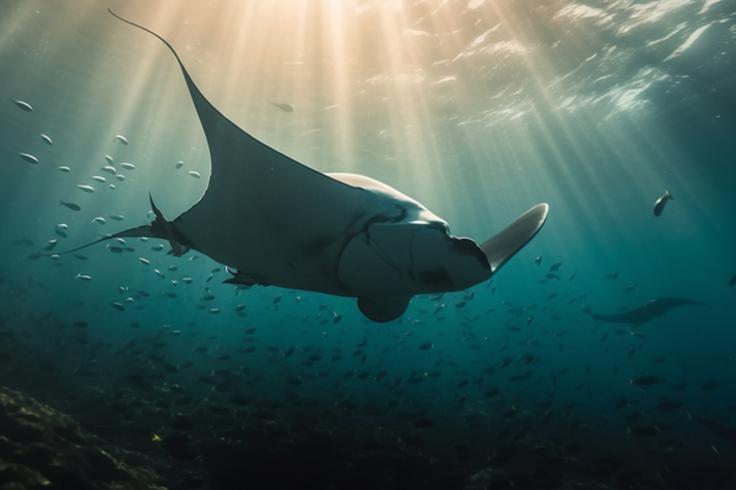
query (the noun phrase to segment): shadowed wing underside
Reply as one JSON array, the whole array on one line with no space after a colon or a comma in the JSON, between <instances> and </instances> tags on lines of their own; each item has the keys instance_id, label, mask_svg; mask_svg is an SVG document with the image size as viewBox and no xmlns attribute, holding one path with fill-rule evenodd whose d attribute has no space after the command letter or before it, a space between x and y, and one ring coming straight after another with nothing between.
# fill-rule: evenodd
<instances>
[{"instance_id":1,"label":"shadowed wing underside","mask_svg":"<svg viewBox=\"0 0 736 490\"><path fill-rule=\"evenodd\" d=\"M207 141L211 159L211 173L207 189L197 204L174 221L177 230L187 238L191 247L199 250L206 249L208 255L247 274L259 275L261 283L278 284L289 278L290 287L299 287L299 278L317 275L334 278L334 270L330 270L343 244L339 237L349 236L366 211L376 206L375 198L370 192L348 185L303 165L261 142L237 126L213 106L199 90L172 46L159 35L139 25L121 18L111 11L115 17L147 32L161 40L174 54L183 74ZM268 270L271 277L260 277L263 270Z\"/></svg>"}]
</instances>

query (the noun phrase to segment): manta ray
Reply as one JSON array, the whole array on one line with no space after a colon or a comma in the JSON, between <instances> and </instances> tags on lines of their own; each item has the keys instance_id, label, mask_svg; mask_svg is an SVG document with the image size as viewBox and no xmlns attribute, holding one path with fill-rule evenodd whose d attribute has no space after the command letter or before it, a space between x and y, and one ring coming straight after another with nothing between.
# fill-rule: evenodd
<instances>
[{"instance_id":1,"label":"manta ray","mask_svg":"<svg viewBox=\"0 0 736 490\"><path fill-rule=\"evenodd\" d=\"M684 306L703 306L703 303L685 298L671 297L665 297L652 300L641 306L616 314L604 314L592 312L589 308L584 308L583 311L595 320L612 323L624 323L637 327L663 315L672 309Z\"/></svg>"},{"instance_id":2,"label":"manta ray","mask_svg":"<svg viewBox=\"0 0 736 490\"><path fill-rule=\"evenodd\" d=\"M695 417L694 420L698 422L708 429L736 446L736 427L731 427L714 420L702 417Z\"/></svg>"},{"instance_id":3,"label":"manta ray","mask_svg":"<svg viewBox=\"0 0 736 490\"><path fill-rule=\"evenodd\" d=\"M234 124L209 102L198 88L172 45L159 34L108 11L118 19L158 38L172 53L179 65L207 141L211 162L211 173L206 191L196 204L173 220L167 220L150 198L155 219L150 223L116 233L76 249L118 237L153 237L169 241L172 255L181 256L191 248L227 266L232 277L224 282L243 286L270 285L357 298L358 307L365 316L376 322L392 321L403 314L412 296L419 294L462 290L488 279L540 230L549 214L546 202L532 207L499 233L479 245L472 239L450 235L447 223L418 202L388 185L366 176L347 173L323 173L310 168L268 146Z\"/></svg>"}]
</instances>

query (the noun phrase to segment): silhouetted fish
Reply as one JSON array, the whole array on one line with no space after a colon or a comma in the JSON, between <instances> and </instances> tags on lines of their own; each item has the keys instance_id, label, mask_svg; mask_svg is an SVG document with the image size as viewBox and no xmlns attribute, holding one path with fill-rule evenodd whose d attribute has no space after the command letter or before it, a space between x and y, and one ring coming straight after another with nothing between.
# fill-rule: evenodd
<instances>
[{"instance_id":1,"label":"silhouetted fish","mask_svg":"<svg viewBox=\"0 0 736 490\"><path fill-rule=\"evenodd\" d=\"M695 417L694 420L695 420L716 434L720 436L728 441L732 444L736 445L736 428L727 426L721 423L714 420L709 419L702 417Z\"/></svg>"},{"instance_id":2,"label":"silhouetted fish","mask_svg":"<svg viewBox=\"0 0 736 490\"><path fill-rule=\"evenodd\" d=\"M70 202L60 201L60 205L68 208L74 211L80 211L81 207L78 205L74 203Z\"/></svg>"},{"instance_id":3,"label":"silhouetted fish","mask_svg":"<svg viewBox=\"0 0 736 490\"><path fill-rule=\"evenodd\" d=\"M286 103L283 103L271 102L272 105L277 108L285 112L290 113L294 111L294 107L290 104Z\"/></svg>"}]
</instances>

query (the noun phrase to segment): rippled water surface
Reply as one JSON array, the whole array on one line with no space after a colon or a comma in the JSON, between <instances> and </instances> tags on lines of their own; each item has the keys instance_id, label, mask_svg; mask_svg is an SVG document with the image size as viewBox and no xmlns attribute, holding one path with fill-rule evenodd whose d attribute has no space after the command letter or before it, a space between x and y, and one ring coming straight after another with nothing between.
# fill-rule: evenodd
<instances>
[{"instance_id":1,"label":"rippled water surface","mask_svg":"<svg viewBox=\"0 0 736 490\"><path fill-rule=\"evenodd\" d=\"M0 382L68 414L111 446L141 454L137 460L169 488L698 488L727 489L736 486L736 200L736 4L733 0L589 1L474 0L72 1L3 0L0 4L0 298ZM539 234L489 281L456 293L415 296L401 319L376 324L361 316L354 299L268 286L236 287L226 266L194 250L175 258L163 239L108 241L74 253L53 255L152 219L149 193L169 220L197 203L207 187L211 167L207 143L176 60L160 41L111 17L107 7L167 38L204 94L225 116L263 142L318 171L364 174L393 186L448 222L453 234L483 242L537 202L550 203L549 219ZM244 220L241 227L256 240L265 231ZM672 196L659 217L652 210L667 190ZM263 212L285 196L265 193ZM307 231L320 223L293 222L287 225ZM66 488L61 480L46 475L53 488ZM15 460L0 447L0 463Z\"/></svg>"}]
</instances>

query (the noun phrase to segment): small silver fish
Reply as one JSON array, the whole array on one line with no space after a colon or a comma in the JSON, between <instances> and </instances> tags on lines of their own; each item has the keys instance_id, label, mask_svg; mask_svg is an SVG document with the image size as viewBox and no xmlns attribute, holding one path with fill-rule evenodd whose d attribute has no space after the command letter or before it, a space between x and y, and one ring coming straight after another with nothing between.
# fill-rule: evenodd
<instances>
[{"instance_id":1,"label":"small silver fish","mask_svg":"<svg viewBox=\"0 0 736 490\"><path fill-rule=\"evenodd\" d=\"M119 134L114 136L113 141L115 141L119 142L124 145L128 145L129 143L126 137L122 135Z\"/></svg>"},{"instance_id":2,"label":"small silver fish","mask_svg":"<svg viewBox=\"0 0 736 490\"><path fill-rule=\"evenodd\" d=\"M50 146L54 145L53 144L53 140L47 135L42 133L40 136L43 141Z\"/></svg>"},{"instance_id":3,"label":"small silver fish","mask_svg":"<svg viewBox=\"0 0 736 490\"><path fill-rule=\"evenodd\" d=\"M20 100L13 100L17 107L27 112L32 112L33 110L32 106L28 103L24 101Z\"/></svg>"},{"instance_id":4,"label":"small silver fish","mask_svg":"<svg viewBox=\"0 0 736 490\"><path fill-rule=\"evenodd\" d=\"M653 211L654 215L658 217L662 214L666 205L669 200L673 200L673 197L669 190L666 190L664 195L659 198L655 203Z\"/></svg>"},{"instance_id":5,"label":"small silver fish","mask_svg":"<svg viewBox=\"0 0 736 490\"><path fill-rule=\"evenodd\" d=\"M18 153L19 156L24 160L29 163L34 164L39 164L39 159L36 157L30 154L26 153Z\"/></svg>"}]
</instances>

